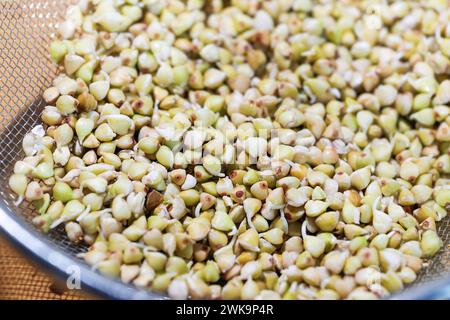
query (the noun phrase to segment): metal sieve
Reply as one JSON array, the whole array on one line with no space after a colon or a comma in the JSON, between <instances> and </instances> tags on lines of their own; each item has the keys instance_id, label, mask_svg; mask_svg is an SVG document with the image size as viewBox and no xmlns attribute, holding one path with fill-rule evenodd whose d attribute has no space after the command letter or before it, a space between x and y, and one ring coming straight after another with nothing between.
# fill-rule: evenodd
<instances>
[{"instance_id":1,"label":"metal sieve","mask_svg":"<svg viewBox=\"0 0 450 320\"><path fill-rule=\"evenodd\" d=\"M49 57L48 49L50 41L55 35L55 31L67 5L77 1L71 0L0 0L0 184L0 227L13 242L24 251L30 259L34 259L53 274L61 275L65 279L78 276L83 289L90 289L102 297L122 299L164 299L164 296L130 286L104 276L92 270L81 260L74 255L87 248L72 244L67 238L63 229L59 227L46 235L37 230L31 223L32 217L36 214L30 205L24 202L18 208L14 203L14 196L8 186L8 180L15 162L23 157L21 142L25 134L40 122L39 115L46 104L41 96L44 90L50 85L58 70ZM400 299L450 299L450 217L439 223L439 233L444 243L443 248L428 264L421 272L416 282L394 297Z\"/></svg>"}]
</instances>

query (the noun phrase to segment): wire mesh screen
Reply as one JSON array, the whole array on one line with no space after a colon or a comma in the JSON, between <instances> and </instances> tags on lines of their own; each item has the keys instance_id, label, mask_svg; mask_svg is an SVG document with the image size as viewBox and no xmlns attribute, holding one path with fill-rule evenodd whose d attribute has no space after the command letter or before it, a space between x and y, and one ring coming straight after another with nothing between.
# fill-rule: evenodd
<instances>
[{"instance_id":1,"label":"wire mesh screen","mask_svg":"<svg viewBox=\"0 0 450 320\"><path fill-rule=\"evenodd\" d=\"M8 180L15 162L23 156L21 145L22 137L40 122L40 114L45 105L44 101L41 96L43 92L51 83L58 70L57 66L53 64L49 56L48 49L50 41L55 35L55 31L67 5L76 1L46 0L0 0L0 159L0 191L1 201L19 216L23 218L23 223L29 223L35 214L29 205L24 202L17 208L13 203L13 196L8 187ZM431 260L419 275L419 279L413 286L419 285L439 278L450 272L450 252L449 248L450 230L450 222L448 217L439 223L439 232L443 239L444 246L440 253ZM54 244L54 250L62 250L67 253L74 254L83 250L79 245L75 246L68 241L63 230L60 228L50 232L49 237ZM20 269L14 271L20 273Z\"/></svg>"},{"instance_id":2,"label":"wire mesh screen","mask_svg":"<svg viewBox=\"0 0 450 320\"><path fill-rule=\"evenodd\" d=\"M7 188L8 177L12 171L14 163L22 156L21 142L24 135L40 122L40 114L46 103L42 98L43 91L50 86L52 80L57 73L57 66L52 63L48 51L48 47L51 40L55 35L55 30L62 18L67 5L76 1L1 1L0 6L0 89L0 152L2 160L0 164L0 195L9 208L14 207L13 196ZM61 229L52 232L51 238L60 248L75 253L81 251L82 247L71 246ZM29 223L34 215L31 205L22 203L15 211L23 217Z\"/></svg>"}]
</instances>

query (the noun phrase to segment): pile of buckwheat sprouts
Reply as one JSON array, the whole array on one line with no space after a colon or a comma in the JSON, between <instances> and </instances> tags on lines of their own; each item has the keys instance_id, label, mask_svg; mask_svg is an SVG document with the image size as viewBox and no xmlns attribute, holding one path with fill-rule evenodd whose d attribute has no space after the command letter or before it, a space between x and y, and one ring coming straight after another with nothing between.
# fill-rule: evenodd
<instances>
[{"instance_id":1,"label":"pile of buckwheat sprouts","mask_svg":"<svg viewBox=\"0 0 450 320\"><path fill-rule=\"evenodd\" d=\"M16 163L9 183L18 200L32 202L38 213L32 222L45 232L63 225L70 241L89 244L89 250L81 255L92 268L108 276L179 299L376 299L396 292L415 280L423 265L443 247L436 230L436 223L446 217L450 202L450 79L450 9L446 0L399 1L223 0L83 0L70 8L50 49L51 57L60 67L60 73L43 95L47 105L42 112L42 122L23 138L24 159Z\"/></svg>"}]
</instances>

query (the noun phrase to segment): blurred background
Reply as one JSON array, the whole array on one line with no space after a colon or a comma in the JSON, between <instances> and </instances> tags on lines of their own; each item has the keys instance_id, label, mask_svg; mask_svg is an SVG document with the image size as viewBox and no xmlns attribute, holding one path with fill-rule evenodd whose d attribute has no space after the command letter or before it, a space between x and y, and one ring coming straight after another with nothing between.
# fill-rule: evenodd
<instances>
[{"instance_id":1,"label":"blurred background","mask_svg":"<svg viewBox=\"0 0 450 320\"><path fill-rule=\"evenodd\" d=\"M54 300L76 300L91 299L95 298L82 290L69 290L65 284L53 279L40 268L29 261L2 236L0 234L0 300L24 299L31 300L37 299Z\"/></svg>"}]
</instances>

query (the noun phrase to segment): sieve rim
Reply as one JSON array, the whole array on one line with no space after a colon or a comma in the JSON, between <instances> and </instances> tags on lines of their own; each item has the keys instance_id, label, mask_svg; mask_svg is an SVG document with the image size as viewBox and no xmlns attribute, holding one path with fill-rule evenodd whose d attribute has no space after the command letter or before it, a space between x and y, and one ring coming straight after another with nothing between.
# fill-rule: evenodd
<instances>
[{"instance_id":1,"label":"sieve rim","mask_svg":"<svg viewBox=\"0 0 450 320\"><path fill-rule=\"evenodd\" d=\"M93 270L87 265L75 257L54 246L46 237L24 221L20 216L15 213L2 203L0 203L0 234L29 258L40 266L51 276L66 280L72 275L73 266L77 266L80 276L81 290L85 290L101 298L112 299L137 300L160 300L167 299L167 296L154 292L123 283L115 279L103 275Z\"/></svg>"},{"instance_id":2,"label":"sieve rim","mask_svg":"<svg viewBox=\"0 0 450 320\"><path fill-rule=\"evenodd\" d=\"M7 239L23 252L26 257L42 266L53 276L67 279L68 273L67 268L75 265L80 269L81 275L82 288L97 293L100 297L115 299L167 299L167 296L120 282L120 280L109 278L91 269L86 263L64 249L59 242L60 238L54 239L35 228L25 217L28 213L21 209L10 204L9 190L5 191L2 188L0 200L0 233L5 233ZM430 299L439 298L438 294L447 286L448 291L450 287L450 278L449 274L440 273L438 281L416 283L403 289L400 293L387 297L391 299ZM18 112L13 115L13 121L0 131L0 140L9 135L18 135L22 139L24 132L23 127L15 128L17 118L30 116L30 107L43 107L40 93L32 103L21 105ZM63 1L35 1L39 3L49 3L51 8L55 7L57 14L51 17L52 24L57 22L56 16L60 16L61 6L75 0ZM5 165L0 166L1 171L5 178L9 176L14 161L10 163L11 157L6 160L2 157L1 162L5 161ZM25 121L27 127L36 120L36 110L33 110L30 119ZM8 49L14 52L15 47L6 46L6 56L5 61L10 58ZM25 19L32 20L33 15L28 15L28 6L23 12ZM37 24L37 20L33 20L37 31L43 28L43 24ZM13 160L17 158L16 149L7 152L12 153ZM35 70L47 70L48 63L41 68ZM25 71L28 65L16 67ZM52 74L55 66L51 66L48 73ZM16 93L6 91L7 97ZM58 256L57 264L51 257ZM449 250L446 243L442 251ZM47 54L44 59L48 62L49 58ZM450 293L447 292L447 299L450 299ZM24 88L19 86L18 93ZM45 45L35 47L42 49ZM4 93L1 89L0 96ZM44 86L40 82L39 87ZM0 143L9 142L5 140ZM45 37L45 42L49 39ZM8 188L6 182L4 186ZM12 18L8 16L7 20Z\"/></svg>"},{"instance_id":3,"label":"sieve rim","mask_svg":"<svg viewBox=\"0 0 450 320\"><path fill-rule=\"evenodd\" d=\"M17 248L39 265L43 267L51 276L55 276L59 278L66 279L71 275L68 271L70 267L76 265L80 271L81 288L93 293L101 298L110 299L135 300L167 300L168 296L123 283L115 279L100 274L90 268L84 263L73 256L54 246L46 237L24 221L21 216L16 214L1 202L0 204L0 234L4 234L9 241ZM442 278L413 288L405 289L398 293L392 295L387 299L394 300L427 300L450 299L450 276L446 276ZM50 261L49 255L57 253L57 261Z\"/></svg>"}]
</instances>

